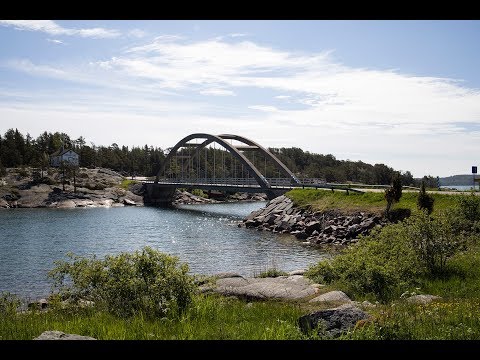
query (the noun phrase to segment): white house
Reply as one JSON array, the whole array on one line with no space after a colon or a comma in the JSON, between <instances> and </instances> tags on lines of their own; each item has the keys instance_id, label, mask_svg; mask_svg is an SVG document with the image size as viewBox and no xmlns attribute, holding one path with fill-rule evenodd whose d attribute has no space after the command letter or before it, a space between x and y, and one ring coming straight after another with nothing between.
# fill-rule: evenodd
<instances>
[{"instance_id":1,"label":"white house","mask_svg":"<svg viewBox=\"0 0 480 360\"><path fill-rule=\"evenodd\" d=\"M63 148L58 151L52 154L51 157L51 166L56 167L57 167L61 166L62 162L63 162L70 165L77 166L79 165L79 155L71 149L68 149L64 150Z\"/></svg>"}]
</instances>

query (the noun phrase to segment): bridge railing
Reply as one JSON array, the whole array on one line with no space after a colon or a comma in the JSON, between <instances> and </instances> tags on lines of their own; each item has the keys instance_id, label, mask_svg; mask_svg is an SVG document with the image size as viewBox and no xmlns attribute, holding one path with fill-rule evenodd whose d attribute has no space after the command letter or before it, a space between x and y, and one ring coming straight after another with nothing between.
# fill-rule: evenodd
<instances>
[{"instance_id":1,"label":"bridge railing","mask_svg":"<svg viewBox=\"0 0 480 360\"><path fill-rule=\"evenodd\" d=\"M201 184L206 185L211 184L245 186L259 186L257 182L254 178L161 178L158 183L189 184ZM291 178L265 178L271 186L275 186L294 187L304 185L325 185L326 183L324 180L315 178L306 178L300 179L300 184L295 184Z\"/></svg>"}]
</instances>

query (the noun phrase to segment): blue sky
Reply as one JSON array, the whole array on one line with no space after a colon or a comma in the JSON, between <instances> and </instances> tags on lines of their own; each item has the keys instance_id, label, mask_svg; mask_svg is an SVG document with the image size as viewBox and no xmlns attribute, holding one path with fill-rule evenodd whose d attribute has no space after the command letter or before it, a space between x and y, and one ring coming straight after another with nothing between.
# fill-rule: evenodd
<instances>
[{"instance_id":1,"label":"blue sky","mask_svg":"<svg viewBox=\"0 0 480 360\"><path fill-rule=\"evenodd\" d=\"M441 176L470 173L471 165L480 165L480 45L480 21L354 20L337 21L283 20L216 20L82 21L0 20L0 132L16 128L35 137L44 131L63 131L75 138L81 136L98 145L151 145L168 148L185 136L196 132L240 134L269 147L299 147L307 151L333 155L338 159L360 160L370 163L384 163L398 170L409 170L416 178L424 175Z\"/></svg>"}]
</instances>

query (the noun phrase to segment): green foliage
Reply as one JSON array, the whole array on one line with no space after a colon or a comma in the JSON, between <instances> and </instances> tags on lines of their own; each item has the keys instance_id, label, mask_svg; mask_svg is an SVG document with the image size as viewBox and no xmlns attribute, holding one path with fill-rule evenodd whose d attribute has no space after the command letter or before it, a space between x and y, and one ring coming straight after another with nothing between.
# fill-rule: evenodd
<instances>
[{"instance_id":1,"label":"green foliage","mask_svg":"<svg viewBox=\"0 0 480 360\"><path fill-rule=\"evenodd\" d=\"M136 184L137 182L137 181L129 179L124 179L119 186L121 188L127 190L129 189L130 185Z\"/></svg>"},{"instance_id":2,"label":"green foliage","mask_svg":"<svg viewBox=\"0 0 480 360\"><path fill-rule=\"evenodd\" d=\"M204 198L208 198L208 195L201 189L193 189L191 193L196 196L198 196Z\"/></svg>"},{"instance_id":3,"label":"green foliage","mask_svg":"<svg viewBox=\"0 0 480 360\"><path fill-rule=\"evenodd\" d=\"M21 303L20 299L15 295L8 292L4 292L0 293L0 317L15 314Z\"/></svg>"},{"instance_id":4,"label":"green foliage","mask_svg":"<svg viewBox=\"0 0 480 360\"><path fill-rule=\"evenodd\" d=\"M450 258L443 274L434 278L425 279L421 287L423 291L429 294L436 294L446 299L465 298L480 298L480 283L478 280L480 277L480 248L478 244L471 244L466 251L462 251Z\"/></svg>"},{"instance_id":5,"label":"green foliage","mask_svg":"<svg viewBox=\"0 0 480 360\"><path fill-rule=\"evenodd\" d=\"M383 192L350 193L348 196L344 191L334 191L319 189L295 189L284 194L294 201L295 205L300 207L309 208L314 211L339 210L346 213L359 211L372 212L382 214L385 209L385 201ZM454 208L459 205L457 199L460 195L450 195L438 193L431 194L435 202L435 207L432 214ZM417 209L417 204L418 194L415 192L402 191L402 196L398 203L392 205L391 213L396 209L409 209L413 214Z\"/></svg>"},{"instance_id":6,"label":"green foliage","mask_svg":"<svg viewBox=\"0 0 480 360\"><path fill-rule=\"evenodd\" d=\"M455 232L450 219L443 213L439 213L434 219L425 212L418 212L402 222L390 225L372 232L369 236L360 238L356 246L352 246L331 260L325 260L312 267L307 271L306 275L318 282L324 282L335 285L356 296L374 298L384 302L398 297L401 293L410 288L419 285L422 277L432 277L445 273L448 259L457 252L465 248L466 238L464 234L460 234Z\"/></svg>"},{"instance_id":7,"label":"green foliage","mask_svg":"<svg viewBox=\"0 0 480 360\"><path fill-rule=\"evenodd\" d=\"M358 326L340 338L342 340L464 340L478 340L480 336L480 299L457 299L452 301L438 301L423 305L411 304L402 302L380 307L375 310L372 319L361 326Z\"/></svg>"},{"instance_id":8,"label":"green foliage","mask_svg":"<svg viewBox=\"0 0 480 360\"><path fill-rule=\"evenodd\" d=\"M472 223L480 220L480 197L475 195L473 190L469 196L462 196L458 197L458 204L459 214L463 219Z\"/></svg>"},{"instance_id":9,"label":"green foliage","mask_svg":"<svg viewBox=\"0 0 480 360\"><path fill-rule=\"evenodd\" d=\"M439 214L435 217L431 217L427 212L422 211L414 217L405 220L404 223L406 233L419 259L422 263L432 274L443 273L445 270L447 259L457 252L465 246L465 238L459 234L455 234L450 218L444 213Z\"/></svg>"},{"instance_id":10,"label":"green foliage","mask_svg":"<svg viewBox=\"0 0 480 360\"><path fill-rule=\"evenodd\" d=\"M389 188L385 189L384 196L387 202L386 211L386 215L389 216L391 207L392 207L393 203L399 202L401 197L402 197L402 184L400 175L397 171L393 176L391 185Z\"/></svg>"},{"instance_id":11,"label":"green foliage","mask_svg":"<svg viewBox=\"0 0 480 360\"><path fill-rule=\"evenodd\" d=\"M190 303L194 289L193 278L188 275L188 264L179 265L178 258L160 252L149 247L145 248L132 254L124 253L114 256L106 256L103 260L76 256L72 254L68 255L71 261L57 261L54 269L49 272L49 276L54 280L54 287L62 297L66 298L91 300L102 305L110 312L119 316L128 317L140 312L148 316L154 316L169 317L177 315L185 310Z\"/></svg>"},{"instance_id":12,"label":"green foliage","mask_svg":"<svg viewBox=\"0 0 480 360\"><path fill-rule=\"evenodd\" d=\"M420 192L419 192L417 200L417 205L418 209L423 210L425 209L428 213L429 214L431 214L433 210L434 200L434 198L430 195L426 193L425 187L425 183L426 182L422 181L421 186Z\"/></svg>"},{"instance_id":13,"label":"green foliage","mask_svg":"<svg viewBox=\"0 0 480 360\"><path fill-rule=\"evenodd\" d=\"M288 273L284 271L280 270L276 268L271 268L264 271L262 272L258 275L255 277L262 278L272 277L287 276L288 274Z\"/></svg>"},{"instance_id":14,"label":"green foliage","mask_svg":"<svg viewBox=\"0 0 480 360\"><path fill-rule=\"evenodd\" d=\"M306 272L306 276L312 278L315 282L333 284L343 289L348 294L358 297L364 297L372 299L377 299L384 302L397 297L408 288L418 285L418 279L425 271L405 235L403 224L398 223L373 231L368 237L361 237L356 245L348 248L341 254L330 260L324 260L313 266Z\"/></svg>"},{"instance_id":15,"label":"green foliage","mask_svg":"<svg viewBox=\"0 0 480 360\"><path fill-rule=\"evenodd\" d=\"M232 298L210 295L197 294L193 297L193 301L183 314L177 318L148 318L139 313L126 320L95 307L83 308L70 306L65 308L54 308L49 311L23 314L12 314L8 316L0 316L0 339L30 340L40 335L43 331L55 329L63 332L90 336L100 340L263 340L284 340L307 339L315 338L314 334L302 334L297 325L297 320L305 312L295 303L265 302L253 302L247 305L244 301Z\"/></svg>"}]
</instances>

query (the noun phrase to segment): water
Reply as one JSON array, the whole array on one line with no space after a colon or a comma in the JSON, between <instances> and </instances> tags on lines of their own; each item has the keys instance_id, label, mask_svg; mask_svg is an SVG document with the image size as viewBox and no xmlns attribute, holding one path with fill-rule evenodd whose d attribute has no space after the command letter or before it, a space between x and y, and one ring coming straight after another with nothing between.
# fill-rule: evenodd
<instances>
[{"instance_id":1,"label":"water","mask_svg":"<svg viewBox=\"0 0 480 360\"><path fill-rule=\"evenodd\" d=\"M303 245L291 235L282 235L236 227L242 218L252 211L264 206L265 202L197 205L184 205L177 209L164 209L148 207L54 209L12 209L0 211L0 292L8 291L23 297L38 298L47 295L51 289L51 282L47 276L47 271L53 268L55 260L67 260L66 253L72 252L78 255L95 255L99 257L138 250L147 245L159 250L179 257L180 261L188 263L192 273L210 274L231 271L250 277L273 266L286 271L304 268L319 261L327 255L318 249Z\"/></svg>"}]
</instances>

